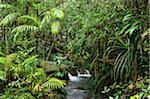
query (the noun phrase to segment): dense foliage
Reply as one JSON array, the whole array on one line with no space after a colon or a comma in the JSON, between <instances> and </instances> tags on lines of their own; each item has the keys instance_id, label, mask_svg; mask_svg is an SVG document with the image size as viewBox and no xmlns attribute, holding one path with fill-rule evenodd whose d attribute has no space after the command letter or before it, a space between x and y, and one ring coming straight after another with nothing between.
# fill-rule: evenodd
<instances>
[{"instance_id":1,"label":"dense foliage","mask_svg":"<svg viewBox=\"0 0 150 99\"><path fill-rule=\"evenodd\" d=\"M148 94L150 90L148 86L149 80L149 59L148 59L150 51L149 39L150 35L149 22L149 5L148 0L42 0L1 0L0 7L1 14L0 17L0 80L1 98L15 97L17 99L22 97L25 98L56 97L61 92L63 87L66 85L66 81L58 79L59 78L64 79L71 66L74 66L79 69L88 69L92 73L91 84L90 88L94 94L104 96L103 98L118 99L122 98L124 99L128 98L135 99L148 98Z\"/></svg>"}]
</instances>

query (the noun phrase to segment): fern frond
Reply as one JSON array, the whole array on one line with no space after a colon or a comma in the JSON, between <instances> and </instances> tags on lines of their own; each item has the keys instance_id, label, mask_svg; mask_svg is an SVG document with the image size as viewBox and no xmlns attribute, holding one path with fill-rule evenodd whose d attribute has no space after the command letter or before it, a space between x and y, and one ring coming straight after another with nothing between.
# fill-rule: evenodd
<instances>
[{"instance_id":1,"label":"fern frond","mask_svg":"<svg viewBox=\"0 0 150 99\"><path fill-rule=\"evenodd\" d=\"M39 25L40 23L37 18L38 17L28 15L24 15L22 16L21 16L17 19L21 20L25 20L25 19L33 21L35 24Z\"/></svg>"},{"instance_id":2,"label":"fern frond","mask_svg":"<svg viewBox=\"0 0 150 99\"><path fill-rule=\"evenodd\" d=\"M13 8L15 7L9 4L0 4L0 9L6 9Z\"/></svg>"},{"instance_id":3,"label":"fern frond","mask_svg":"<svg viewBox=\"0 0 150 99\"><path fill-rule=\"evenodd\" d=\"M65 81L57 79L58 78L50 78L48 81L41 85L43 86L40 87L45 88L54 89L58 89L62 88L66 85Z\"/></svg>"},{"instance_id":4,"label":"fern frond","mask_svg":"<svg viewBox=\"0 0 150 99\"><path fill-rule=\"evenodd\" d=\"M20 14L18 13L11 13L9 14L3 18L1 22L0 21L0 26L5 26L9 24L13 23Z\"/></svg>"},{"instance_id":5,"label":"fern frond","mask_svg":"<svg viewBox=\"0 0 150 99\"><path fill-rule=\"evenodd\" d=\"M25 61L21 64L27 66L28 65L35 64L37 60L36 56L31 56L33 57L30 57L24 60Z\"/></svg>"},{"instance_id":6,"label":"fern frond","mask_svg":"<svg viewBox=\"0 0 150 99\"><path fill-rule=\"evenodd\" d=\"M16 27L11 31L13 32L17 32L21 33L26 32L34 32L38 31L39 28L35 26L31 25L21 25Z\"/></svg>"},{"instance_id":7,"label":"fern frond","mask_svg":"<svg viewBox=\"0 0 150 99\"><path fill-rule=\"evenodd\" d=\"M51 21L52 17L51 19L50 11L49 11L45 12L45 13L40 25L40 29L44 29L43 28L50 25Z\"/></svg>"}]
</instances>

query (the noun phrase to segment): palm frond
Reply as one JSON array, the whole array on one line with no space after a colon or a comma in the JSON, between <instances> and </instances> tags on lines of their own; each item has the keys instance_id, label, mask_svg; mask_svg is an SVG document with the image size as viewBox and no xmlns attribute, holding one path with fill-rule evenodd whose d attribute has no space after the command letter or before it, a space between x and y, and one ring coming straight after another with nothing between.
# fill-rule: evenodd
<instances>
[{"instance_id":1,"label":"palm frond","mask_svg":"<svg viewBox=\"0 0 150 99\"><path fill-rule=\"evenodd\" d=\"M13 23L20 14L18 13L11 13L9 14L3 18L1 22L0 21L0 26L5 26L9 24Z\"/></svg>"},{"instance_id":2,"label":"palm frond","mask_svg":"<svg viewBox=\"0 0 150 99\"><path fill-rule=\"evenodd\" d=\"M24 33L22 32L34 32L38 31L39 28L35 26L31 25L21 25L16 27L12 30L12 34L14 32Z\"/></svg>"},{"instance_id":3,"label":"palm frond","mask_svg":"<svg viewBox=\"0 0 150 99\"><path fill-rule=\"evenodd\" d=\"M65 81L57 79L58 78L50 78L50 79L43 84L42 83L42 88L56 89L58 89L62 88L66 85Z\"/></svg>"}]
</instances>

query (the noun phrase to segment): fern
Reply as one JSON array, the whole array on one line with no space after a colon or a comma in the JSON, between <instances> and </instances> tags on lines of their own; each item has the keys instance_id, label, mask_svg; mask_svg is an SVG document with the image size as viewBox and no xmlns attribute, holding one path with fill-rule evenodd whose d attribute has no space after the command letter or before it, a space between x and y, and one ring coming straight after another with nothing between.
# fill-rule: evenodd
<instances>
[{"instance_id":1,"label":"fern","mask_svg":"<svg viewBox=\"0 0 150 99\"><path fill-rule=\"evenodd\" d=\"M33 21L35 24L39 26L40 22L38 21L37 17L28 15L24 15L22 16L21 16L17 19L21 20L25 20L25 19Z\"/></svg>"},{"instance_id":2,"label":"fern","mask_svg":"<svg viewBox=\"0 0 150 99\"><path fill-rule=\"evenodd\" d=\"M0 26L5 26L9 24L13 23L20 14L18 13L11 13L9 14L3 18L1 22L0 21Z\"/></svg>"},{"instance_id":3,"label":"fern","mask_svg":"<svg viewBox=\"0 0 150 99\"><path fill-rule=\"evenodd\" d=\"M34 70L36 62L37 61L36 56L33 56L28 58L23 61L22 66L24 66L25 72L28 72L26 73L31 72Z\"/></svg>"},{"instance_id":4,"label":"fern","mask_svg":"<svg viewBox=\"0 0 150 99\"><path fill-rule=\"evenodd\" d=\"M53 89L58 89L62 88L66 85L65 81L57 79L58 78L51 78L43 84L42 85L41 87L44 89L46 88Z\"/></svg>"},{"instance_id":5,"label":"fern","mask_svg":"<svg viewBox=\"0 0 150 99\"><path fill-rule=\"evenodd\" d=\"M12 34L14 32L24 33L22 32L28 32L26 31L30 32L34 32L38 31L39 28L35 26L29 25L21 25L16 27L12 30Z\"/></svg>"},{"instance_id":6,"label":"fern","mask_svg":"<svg viewBox=\"0 0 150 99\"><path fill-rule=\"evenodd\" d=\"M42 29L50 25L51 21L52 17L51 19L50 11L46 11L48 12L45 12L44 16L39 27L41 28L39 29Z\"/></svg>"}]
</instances>

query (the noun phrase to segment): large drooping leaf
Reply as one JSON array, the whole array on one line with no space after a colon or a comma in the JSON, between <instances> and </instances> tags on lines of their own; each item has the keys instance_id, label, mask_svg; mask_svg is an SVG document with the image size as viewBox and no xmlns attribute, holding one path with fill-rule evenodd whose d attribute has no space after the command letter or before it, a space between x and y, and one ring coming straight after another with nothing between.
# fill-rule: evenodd
<instances>
[{"instance_id":1,"label":"large drooping leaf","mask_svg":"<svg viewBox=\"0 0 150 99\"><path fill-rule=\"evenodd\" d=\"M64 12L58 9L54 8L53 10L52 8L52 15L55 19L56 18L63 20L64 18Z\"/></svg>"},{"instance_id":2,"label":"large drooping leaf","mask_svg":"<svg viewBox=\"0 0 150 99\"><path fill-rule=\"evenodd\" d=\"M61 26L59 22L53 22L51 26L51 30L52 34L56 35L60 33L61 29Z\"/></svg>"}]
</instances>

